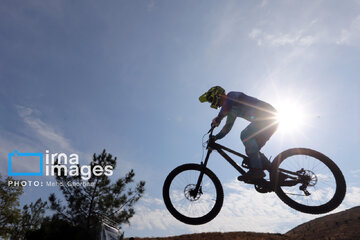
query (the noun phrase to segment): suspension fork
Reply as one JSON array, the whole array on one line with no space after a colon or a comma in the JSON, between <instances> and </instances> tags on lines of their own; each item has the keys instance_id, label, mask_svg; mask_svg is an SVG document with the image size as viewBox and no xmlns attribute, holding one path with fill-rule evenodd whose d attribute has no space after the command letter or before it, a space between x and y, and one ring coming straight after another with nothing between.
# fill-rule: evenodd
<instances>
[{"instance_id":1,"label":"suspension fork","mask_svg":"<svg viewBox=\"0 0 360 240\"><path fill-rule=\"evenodd\" d=\"M194 197L196 197L200 189L202 180L204 175L205 170L208 162L208 160L212 151L214 151L210 148L208 148L208 151L204 162L205 163L201 162L201 169L200 173L195 189L194 188L193 193Z\"/></svg>"}]
</instances>

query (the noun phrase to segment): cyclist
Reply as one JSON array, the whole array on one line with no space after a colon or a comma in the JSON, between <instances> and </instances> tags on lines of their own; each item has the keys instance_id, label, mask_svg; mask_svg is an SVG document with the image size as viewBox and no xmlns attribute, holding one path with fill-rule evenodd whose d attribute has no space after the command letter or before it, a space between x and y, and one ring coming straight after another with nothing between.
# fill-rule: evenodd
<instances>
[{"instance_id":1,"label":"cyclist","mask_svg":"<svg viewBox=\"0 0 360 240\"><path fill-rule=\"evenodd\" d=\"M270 169L270 161L259 151L274 133L276 131L278 124L275 117L277 112L275 108L269 104L258 99L247 95L241 92L230 92L226 94L224 89L220 86L216 86L209 89L209 90L199 97L200 102L211 102L211 108L217 109L221 106L221 109L217 117L215 117L212 121L211 127L218 127L224 117L227 117L226 123L219 133L215 136L215 140L222 139L231 129L237 117L240 117L251 122L241 133L241 139L245 147L245 150L250 160L249 165L249 170L245 175L238 178L240 180L257 180L265 177L264 169Z\"/></svg>"}]
</instances>

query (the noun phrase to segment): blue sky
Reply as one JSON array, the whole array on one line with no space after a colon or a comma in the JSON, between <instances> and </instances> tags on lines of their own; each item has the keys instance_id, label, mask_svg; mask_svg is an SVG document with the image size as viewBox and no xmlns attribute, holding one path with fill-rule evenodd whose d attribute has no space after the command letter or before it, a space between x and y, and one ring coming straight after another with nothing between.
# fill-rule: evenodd
<instances>
[{"instance_id":1,"label":"blue sky","mask_svg":"<svg viewBox=\"0 0 360 240\"><path fill-rule=\"evenodd\" d=\"M16 150L23 152L42 152L48 149L53 152L78 153L82 162L86 163L94 152L99 153L104 149L118 157L118 177L133 168L138 179L147 181L146 194L137 206L137 213L130 225L125 227L126 236L164 236L206 231L245 231L284 232L313 217L293 211L286 206L273 194L260 195L250 187L236 181L237 173L217 156L212 157L210 166L222 181L225 191L224 208L215 220L205 225L193 227L177 222L164 208L161 194L162 184L166 176L174 167L187 162L200 162L202 154L201 139L217 111L198 101L198 97L212 85L221 85L228 91L242 91L266 101L279 108L286 103L301 107L306 115L302 129L276 133L263 149L265 155L273 156L289 147L307 147L317 149L332 158L344 172L348 186L348 195L338 210L360 205L360 166L357 155L360 144L360 87L358 62L360 57L360 1L210 1L75 1L33 1L3 1L0 7L0 174L7 176L7 154ZM246 127L247 121L237 120L231 133L221 143L240 151L244 150L239 138L240 131ZM26 187L21 204L31 203L41 196L45 198L57 188L44 188Z\"/></svg>"}]
</instances>

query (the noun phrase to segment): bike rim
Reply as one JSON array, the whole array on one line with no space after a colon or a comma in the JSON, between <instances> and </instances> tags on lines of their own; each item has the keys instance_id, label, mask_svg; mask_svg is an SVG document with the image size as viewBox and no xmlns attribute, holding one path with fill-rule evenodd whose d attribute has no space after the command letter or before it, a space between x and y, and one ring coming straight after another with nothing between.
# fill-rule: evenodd
<instances>
[{"instance_id":1,"label":"bike rim","mask_svg":"<svg viewBox=\"0 0 360 240\"><path fill-rule=\"evenodd\" d=\"M216 187L211 179L205 174L204 174L199 192L196 195L193 190L194 190L200 174L200 170L188 170L178 173L174 178L171 183L169 190L169 197L174 209L182 215L191 218L198 218L202 217L210 212L214 207L216 203L217 199L217 194Z\"/></svg>"}]
</instances>

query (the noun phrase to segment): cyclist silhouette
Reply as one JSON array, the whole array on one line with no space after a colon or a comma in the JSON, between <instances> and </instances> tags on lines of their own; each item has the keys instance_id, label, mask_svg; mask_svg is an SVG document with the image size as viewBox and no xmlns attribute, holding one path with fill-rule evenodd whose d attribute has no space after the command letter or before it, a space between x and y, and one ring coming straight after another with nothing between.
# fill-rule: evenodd
<instances>
[{"instance_id":1,"label":"cyclist silhouette","mask_svg":"<svg viewBox=\"0 0 360 240\"><path fill-rule=\"evenodd\" d=\"M241 92L230 92L226 94L223 88L215 86L199 97L200 102L210 102L212 108L217 109L221 107L219 114L212 120L211 129L207 132L208 138L203 147L207 149L206 158L202 159L200 164L192 163L183 164L173 169L165 179L163 187L163 197L166 208L175 218L184 223L194 225L204 224L215 218L223 207L224 193L221 182L216 175L208 166L211 153L217 151L240 175L237 179L254 186L257 192L262 193L274 192L283 202L293 209L310 214L322 214L332 211L340 205L346 195L346 184L344 176L338 166L327 156L315 150L307 148L291 148L283 151L277 155L271 163L260 151L277 129L279 123L276 119L277 111L271 105L256 98L248 96ZM231 129L237 117L247 119L250 123L241 133L241 138L248 156L215 142L216 140L224 137ZM214 130L226 116L226 125L215 135ZM243 159L240 166L228 153ZM269 178L264 180L264 169L269 170ZM323 192L327 193L326 197L321 196ZM250 169L247 173L244 168Z\"/></svg>"},{"instance_id":2,"label":"cyclist silhouette","mask_svg":"<svg viewBox=\"0 0 360 240\"><path fill-rule=\"evenodd\" d=\"M233 91L226 94L224 89L220 86L216 86L209 89L209 90L199 97L200 102L211 102L211 108L217 109L221 106L221 109L217 117L215 117L212 121L211 127L218 127L223 118L227 117L226 123L219 133L215 137L216 140L221 139L229 133L237 117L245 119L251 122L241 133L241 139L245 147L246 153L250 159L249 166L250 170L245 175L238 178L240 180L256 180L265 177L264 169L270 170L270 162L260 150L274 133L277 129L278 125L276 118L277 111L273 106L256 98L247 95L241 92L235 92Z\"/></svg>"}]
</instances>

